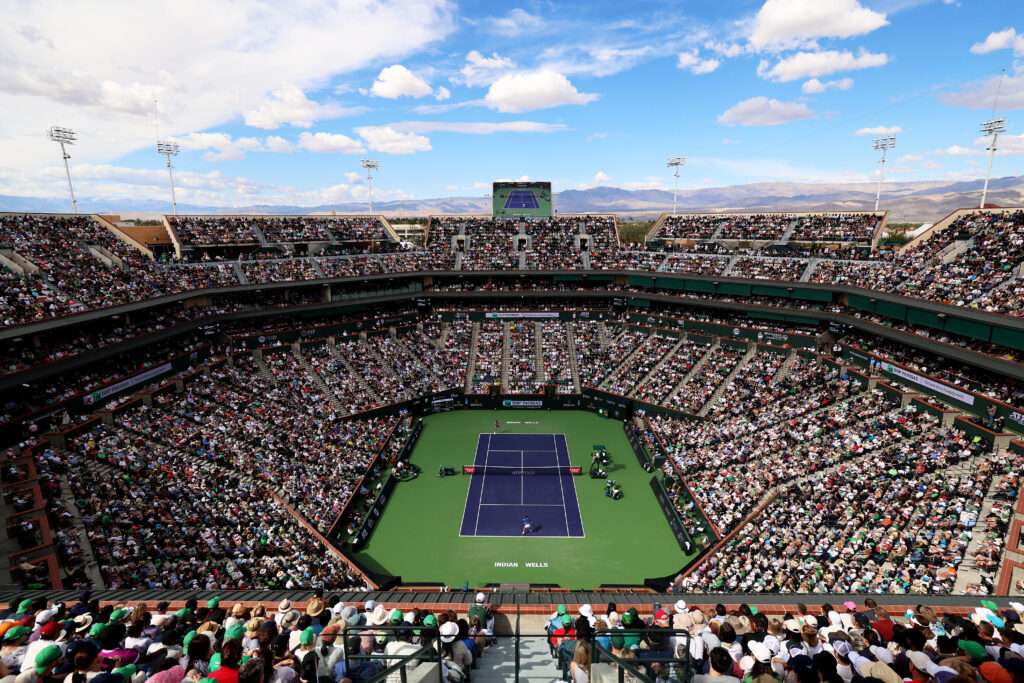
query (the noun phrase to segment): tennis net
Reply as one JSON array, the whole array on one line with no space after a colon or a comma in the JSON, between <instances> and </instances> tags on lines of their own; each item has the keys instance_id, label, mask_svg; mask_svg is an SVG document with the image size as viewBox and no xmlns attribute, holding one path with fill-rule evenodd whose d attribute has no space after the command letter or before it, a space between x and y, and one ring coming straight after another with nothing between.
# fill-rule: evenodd
<instances>
[{"instance_id":1,"label":"tennis net","mask_svg":"<svg viewBox=\"0 0 1024 683\"><path fill-rule=\"evenodd\" d=\"M575 466L554 465L548 466L497 465L463 465L463 474L479 474L513 476L553 476L578 475L582 473L581 467Z\"/></svg>"}]
</instances>

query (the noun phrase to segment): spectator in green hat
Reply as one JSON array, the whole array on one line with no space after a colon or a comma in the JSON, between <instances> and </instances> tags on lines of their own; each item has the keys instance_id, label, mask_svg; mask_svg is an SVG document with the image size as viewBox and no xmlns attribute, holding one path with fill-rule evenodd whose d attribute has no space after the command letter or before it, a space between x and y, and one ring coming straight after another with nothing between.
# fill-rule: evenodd
<instances>
[{"instance_id":1,"label":"spectator in green hat","mask_svg":"<svg viewBox=\"0 0 1024 683\"><path fill-rule=\"evenodd\" d=\"M56 663L60 658L62 653L60 647L55 645L49 645L38 652L35 656L33 665L35 673L40 677L48 676Z\"/></svg>"},{"instance_id":2,"label":"spectator in green hat","mask_svg":"<svg viewBox=\"0 0 1024 683\"><path fill-rule=\"evenodd\" d=\"M137 667L133 663L125 666L113 669L111 673L116 674L120 674L123 678L123 683L129 683L138 671Z\"/></svg>"},{"instance_id":3,"label":"spectator in green hat","mask_svg":"<svg viewBox=\"0 0 1024 683\"><path fill-rule=\"evenodd\" d=\"M245 635L246 630L244 625L238 624L234 624L226 629L224 636L224 640L241 640Z\"/></svg>"}]
</instances>

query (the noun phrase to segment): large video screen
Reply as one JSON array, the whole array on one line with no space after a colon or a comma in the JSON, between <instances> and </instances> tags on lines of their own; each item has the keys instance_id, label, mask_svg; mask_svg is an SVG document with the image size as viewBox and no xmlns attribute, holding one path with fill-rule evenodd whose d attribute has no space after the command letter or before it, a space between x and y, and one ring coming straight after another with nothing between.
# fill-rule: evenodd
<instances>
[{"instance_id":1,"label":"large video screen","mask_svg":"<svg viewBox=\"0 0 1024 683\"><path fill-rule=\"evenodd\" d=\"M551 182L494 182L492 192L494 217L516 217L520 216L539 217L551 217L553 206L551 187Z\"/></svg>"}]
</instances>

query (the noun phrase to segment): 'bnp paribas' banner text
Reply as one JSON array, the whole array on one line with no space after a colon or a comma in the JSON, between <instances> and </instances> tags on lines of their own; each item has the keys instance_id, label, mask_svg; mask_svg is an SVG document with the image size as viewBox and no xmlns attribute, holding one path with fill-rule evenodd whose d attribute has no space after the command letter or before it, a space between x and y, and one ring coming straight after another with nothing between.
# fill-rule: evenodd
<instances>
[{"instance_id":1,"label":"'bnp paribas' banner text","mask_svg":"<svg viewBox=\"0 0 1024 683\"><path fill-rule=\"evenodd\" d=\"M891 363L883 362L881 366L882 371L891 375L911 385L915 384L925 388L935 393L960 402L969 406L974 406L975 395L954 388L931 378L911 371Z\"/></svg>"},{"instance_id":2,"label":"'bnp paribas' banner text","mask_svg":"<svg viewBox=\"0 0 1024 683\"><path fill-rule=\"evenodd\" d=\"M491 319L558 319L560 314L558 311L536 311L532 312L522 311L501 311L497 312L486 312L486 318Z\"/></svg>"},{"instance_id":3,"label":"'bnp paribas' banner text","mask_svg":"<svg viewBox=\"0 0 1024 683\"><path fill-rule=\"evenodd\" d=\"M101 388L84 396L83 400L86 405L92 405L107 397L126 389L171 371L173 363L169 362L150 369L121 381Z\"/></svg>"}]
</instances>

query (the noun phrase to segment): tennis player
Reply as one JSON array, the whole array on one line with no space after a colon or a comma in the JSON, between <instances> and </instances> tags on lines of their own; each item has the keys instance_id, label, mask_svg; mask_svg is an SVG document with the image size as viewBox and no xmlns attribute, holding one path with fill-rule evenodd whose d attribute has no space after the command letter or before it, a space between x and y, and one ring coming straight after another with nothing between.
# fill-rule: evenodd
<instances>
[{"instance_id":1,"label":"tennis player","mask_svg":"<svg viewBox=\"0 0 1024 683\"><path fill-rule=\"evenodd\" d=\"M527 515L523 519L523 528L522 535L524 536L528 533L532 533L532 524L530 519Z\"/></svg>"},{"instance_id":2,"label":"tennis player","mask_svg":"<svg viewBox=\"0 0 1024 683\"><path fill-rule=\"evenodd\" d=\"M499 430L500 426L500 425L499 421L495 420L494 425L494 433L495 433Z\"/></svg>"}]
</instances>

